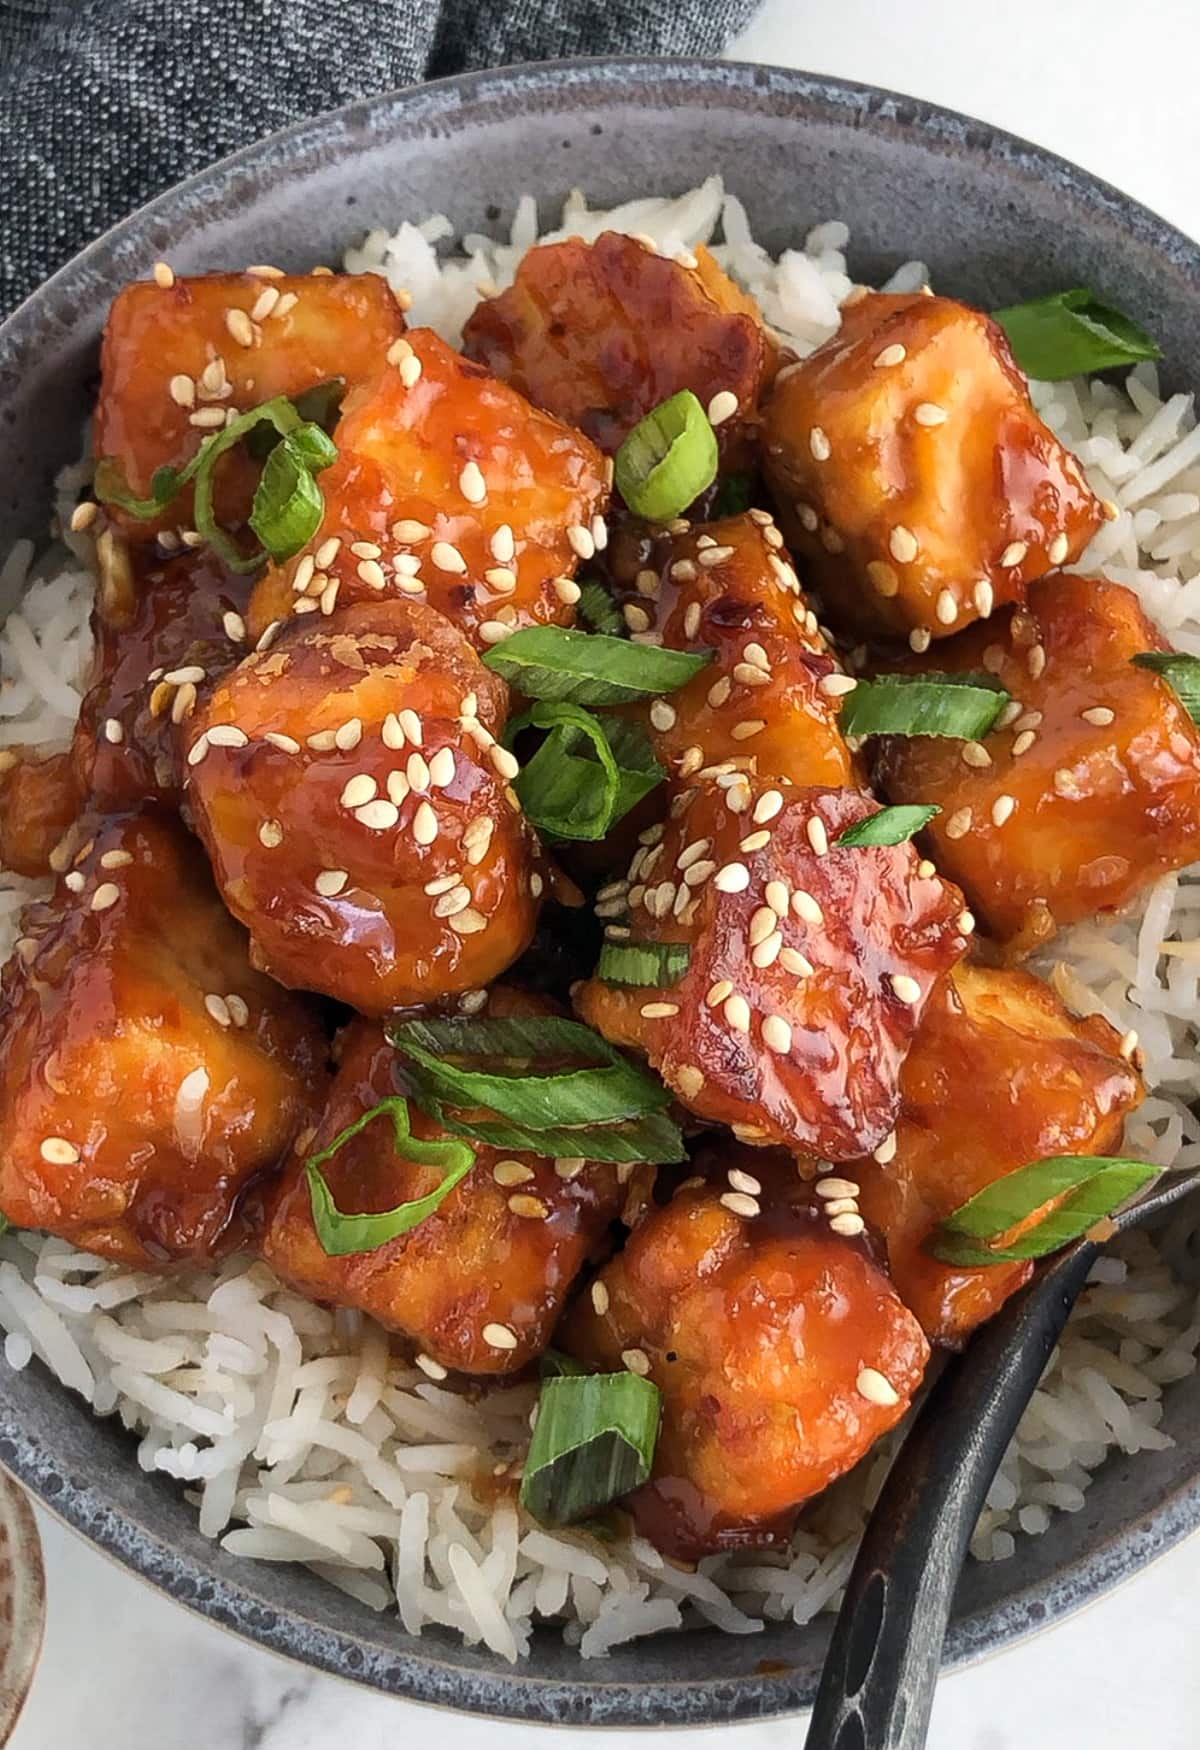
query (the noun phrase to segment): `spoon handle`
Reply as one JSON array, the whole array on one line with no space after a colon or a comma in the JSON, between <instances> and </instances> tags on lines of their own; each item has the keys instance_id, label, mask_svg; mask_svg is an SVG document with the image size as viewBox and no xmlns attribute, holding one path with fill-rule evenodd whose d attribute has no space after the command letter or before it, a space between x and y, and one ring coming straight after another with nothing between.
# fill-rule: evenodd
<instances>
[{"instance_id":1,"label":"spoon handle","mask_svg":"<svg viewBox=\"0 0 1200 1750\"><path fill-rule=\"evenodd\" d=\"M925 1744L946 1628L962 1563L987 1491L1098 1252L1084 1240L1054 1260L945 1369L930 1392L892 1468L869 1520L834 1631L806 1740L807 1750L920 1750Z\"/></svg>"}]
</instances>

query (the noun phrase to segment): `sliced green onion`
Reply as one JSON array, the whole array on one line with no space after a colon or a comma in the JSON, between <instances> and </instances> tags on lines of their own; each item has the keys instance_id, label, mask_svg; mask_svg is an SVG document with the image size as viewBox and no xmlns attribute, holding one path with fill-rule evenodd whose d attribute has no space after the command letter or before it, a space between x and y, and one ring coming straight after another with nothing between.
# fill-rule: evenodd
<instances>
[{"instance_id":1,"label":"sliced green onion","mask_svg":"<svg viewBox=\"0 0 1200 1750\"><path fill-rule=\"evenodd\" d=\"M635 426L616 453L614 468L615 485L631 510L650 521L663 522L675 518L711 485L717 474L718 450L716 435L698 398L689 390L682 390L655 408Z\"/></svg>"},{"instance_id":2,"label":"sliced green onion","mask_svg":"<svg viewBox=\"0 0 1200 1750\"><path fill-rule=\"evenodd\" d=\"M419 1093L418 1102L448 1132L506 1151L528 1150L549 1157L583 1158L598 1162L668 1164L683 1161L688 1154L679 1128L666 1113L655 1113L619 1124L587 1125L575 1128L533 1127L500 1120L468 1120L459 1113L447 1110L441 1103Z\"/></svg>"},{"instance_id":3,"label":"sliced green onion","mask_svg":"<svg viewBox=\"0 0 1200 1750\"><path fill-rule=\"evenodd\" d=\"M892 846L908 841L942 810L934 805L898 805L883 808L844 830L833 843L839 846Z\"/></svg>"},{"instance_id":4,"label":"sliced green onion","mask_svg":"<svg viewBox=\"0 0 1200 1750\"><path fill-rule=\"evenodd\" d=\"M268 457L255 492L249 523L267 552L275 559L286 558L304 546L319 527L324 511L323 495L312 474L293 448L293 437L282 439Z\"/></svg>"},{"instance_id":5,"label":"sliced green onion","mask_svg":"<svg viewBox=\"0 0 1200 1750\"><path fill-rule=\"evenodd\" d=\"M291 402L302 421L316 424L326 433L332 432L339 416L347 385L343 377L335 377L318 383L294 396ZM253 459L263 462L280 438L268 426L259 426L247 434L245 440L246 449Z\"/></svg>"},{"instance_id":6,"label":"sliced green onion","mask_svg":"<svg viewBox=\"0 0 1200 1750\"><path fill-rule=\"evenodd\" d=\"M691 956L690 945L683 943L631 942L605 943L601 950L595 976L605 983L629 986L665 987L677 983L687 970Z\"/></svg>"},{"instance_id":7,"label":"sliced green onion","mask_svg":"<svg viewBox=\"0 0 1200 1750\"><path fill-rule=\"evenodd\" d=\"M422 1140L412 1137L406 1099L393 1096L380 1102L343 1130L327 1148L305 1159L305 1168L315 1229L322 1247L328 1256L344 1256L373 1250L410 1231L431 1215L472 1168L476 1154L466 1143L452 1139ZM350 1214L339 1210L320 1168L375 1119L386 1114L392 1117L395 1152L400 1159L446 1169L444 1179L431 1193L381 1213Z\"/></svg>"},{"instance_id":8,"label":"sliced green onion","mask_svg":"<svg viewBox=\"0 0 1200 1750\"><path fill-rule=\"evenodd\" d=\"M458 1107L482 1108L522 1125L538 1128L602 1125L662 1111L671 1103L668 1090L620 1055L603 1037L580 1023L545 1015L532 1017L424 1019L393 1023L387 1032L392 1043L413 1065L419 1093ZM539 1073L535 1066L549 1059L582 1059L582 1066ZM497 1068L469 1068L453 1059L496 1062Z\"/></svg>"},{"instance_id":9,"label":"sliced green onion","mask_svg":"<svg viewBox=\"0 0 1200 1750\"><path fill-rule=\"evenodd\" d=\"M563 699L538 702L528 713L509 722L504 737L509 746L523 729L532 727L551 731L513 783L527 817L542 831L559 838L592 841L603 839L614 823L665 777L642 730L617 718L603 723L586 710ZM625 764L618 759L613 743L621 745ZM583 757L583 748L589 748L593 758Z\"/></svg>"},{"instance_id":10,"label":"sliced green onion","mask_svg":"<svg viewBox=\"0 0 1200 1750\"><path fill-rule=\"evenodd\" d=\"M542 1379L564 1376L569 1377L587 1376L592 1370L582 1363L561 1351L551 1348L544 1351L539 1359L539 1374Z\"/></svg>"},{"instance_id":11,"label":"sliced green onion","mask_svg":"<svg viewBox=\"0 0 1200 1750\"><path fill-rule=\"evenodd\" d=\"M720 481L711 509L709 520L715 521L743 514L752 506L754 491L754 476L749 473L736 472L727 475Z\"/></svg>"},{"instance_id":12,"label":"sliced green onion","mask_svg":"<svg viewBox=\"0 0 1200 1750\"><path fill-rule=\"evenodd\" d=\"M485 653L483 661L528 699L567 700L583 706L606 706L626 703L678 690L711 661L711 652L691 654L660 647L632 644L628 640L551 626L534 626L518 632Z\"/></svg>"},{"instance_id":13,"label":"sliced green onion","mask_svg":"<svg viewBox=\"0 0 1200 1750\"><path fill-rule=\"evenodd\" d=\"M941 1262L972 1267L1044 1257L1087 1232L1094 1223L1111 1213L1158 1176L1161 1168L1123 1157L1058 1156L1036 1161L993 1182L942 1222L927 1247ZM1007 1246L982 1243L999 1239L1055 1198L1065 1195L1063 1202L1043 1216L1036 1226Z\"/></svg>"},{"instance_id":14,"label":"sliced green onion","mask_svg":"<svg viewBox=\"0 0 1200 1750\"><path fill-rule=\"evenodd\" d=\"M621 613L608 589L598 581L590 580L580 583L580 597L577 607L578 616L597 633L613 636L621 636L627 632Z\"/></svg>"},{"instance_id":15,"label":"sliced green onion","mask_svg":"<svg viewBox=\"0 0 1200 1750\"><path fill-rule=\"evenodd\" d=\"M1170 685L1193 720L1200 724L1200 658L1176 651L1138 653L1132 658L1134 664L1156 673Z\"/></svg>"},{"instance_id":16,"label":"sliced green onion","mask_svg":"<svg viewBox=\"0 0 1200 1750\"><path fill-rule=\"evenodd\" d=\"M843 734L861 736L883 735L947 737L978 741L992 729L1010 696L1006 691L963 684L950 676L931 674L920 676L882 676L860 683L843 700L839 723Z\"/></svg>"},{"instance_id":17,"label":"sliced green onion","mask_svg":"<svg viewBox=\"0 0 1200 1750\"><path fill-rule=\"evenodd\" d=\"M1003 328L1019 365L1031 377L1051 381L1161 357L1161 350L1150 336L1135 322L1085 289L1075 288L993 312L994 318Z\"/></svg>"},{"instance_id":18,"label":"sliced green onion","mask_svg":"<svg viewBox=\"0 0 1200 1750\"><path fill-rule=\"evenodd\" d=\"M565 1525L583 1518L644 1483L650 1474L661 1416L661 1393L650 1381L628 1371L619 1374L561 1376L546 1380L541 1389L531 1443L525 1464L520 1496L522 1506L544 1524Z\"/></svg>"},{"instance_id":19,"label":"sliced green onion","mask_svg":"<svg viewBox=\"0 0 1200 1750\"><path fill-rule=\"evenodd\" d=\"M132 494L119 463L112 457L101 457L96 465L92 490L98 501L115 506L138 520L147 520L158 516L178 493L188 476L168 464L156 469L152 477L150 495L140 499Z\"/></svg>"}]
</instances>

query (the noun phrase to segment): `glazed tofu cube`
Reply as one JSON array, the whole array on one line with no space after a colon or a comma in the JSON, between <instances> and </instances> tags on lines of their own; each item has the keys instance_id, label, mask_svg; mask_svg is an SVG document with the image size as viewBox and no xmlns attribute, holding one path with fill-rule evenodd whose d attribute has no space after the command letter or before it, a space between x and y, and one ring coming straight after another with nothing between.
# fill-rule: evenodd
<instances>
[{"instance_id":1,"label":"glazed tofu cube","mask_svg":"<svg viewBox=\"0 0 1200 1750\"><path fill-rule=\"evenodd\" d=\"M200 846L166 815L116 816L83 847L51 899L26 911L16 953L4 969L0 1010L0 1210L16 1226L43 1229L106 1257L153 1269L190 1260L208 1260L245 1238L240 1199L249 1182L273 1169L322 1099L327 1043L312 1007L250 968L245 933L220 904Z\"/></svg>"},{"instance_id":2,"label":"glazed tofu cube","mask_svg":"<svg viewBox=\"0 0 1200 1750\"><path fill-rule=\"evenodd\" d=\"M1033 1161L1061 1154L1102 1155L1119 1153L1125 1117L1142 1099L1141 1079L1122 1053L1120 1035L1098 1015L1082 1021L1071 1015L1048 985L1024 972L961 964L934 994L901 1074L902 1108L894 1136L879 1152L851 1169L862 1213L885 1238L891 1279L932 1342L957 1347L1030 1277L1033 1265L1021 1262L968 1270L940 1263L925 1248L938 1224L993 1181Z\"/></svg>"},{"instance_id":3,"label":"glazed tofu cube","mask_svg":"<svg viewBox=\"0 0 1200 1750\"><path fill-rule=\"evenodd\" d=\"M608 481L605 460L592 444L456 353L430 330L415 330L393 347L387 368L347 399L334 436L340 459L319 477L326 507L322 525L304 552L266 575L255 594L250 620L256 637L272 620L397 593L430 604L484 647L526 624L571 622L579 592L570 574L604 542Z\"/></svg>"},{"instance_id":4,"label":"glazed tofu cube","mask_svg":"<svg viewBox=\"0 0 1200 1750\"><path fill-rule=\"evenodd\" d=\"M167 559L142 546L131 554L132 596L115 612L100 595L92 617L95 646L93 683L83 701L73 747L74 770L79 789L95 806L107 810L128 810L153 801L176 806L182 790L182 726L216 684L246 654L244 615L250 591L247 580L228 571L216 555L204 549Z\"/></svg>"},{"instance_id":5,"label":"glazed tofu cube","mask_svg":"<svg viewBox=\"0 0 1200 1750\"><path fill-rule=\"evenodd\" d=\"M726 763L764 778L834 788L856 782L855 762L838 727L840 697L850 689L805 600L777 529L766 512L754 511L673 535L651 531L646 524L620 532L612 579L629 628L636 638L684 651L711 651L712 662L682 689L650 705L647 726L659 761L677 779L686 780L701 770Z\"/></svg>"},{"instance_id":6,"label":"glazed tofu cube","mask_svg":"<svg viewBox=\"0 0 1200 1750\"><path fill-rule=\"evenodd\" d=\"M464 350L535 403L582 431L611 456L640 419L678 391L689 388L731 437L754 412L768 358L762 323L735 302L736 292L726 280L718 299L712 265L704 272L658 254L638 239L606 232L590 245L576 238L531 249L522 260L512 287L479 305L464 327Z\"/></svg>"},{"instance_id":7,"label":"glazed tofu cube","mask_svg":"<svg viewBox=\"0 0 1200 1750\"><path fill-rule=\"evenodd\" d=\"M798 1507L850 1469L904 1413L923 1375L929 1352L924 1336L862 1239L843 1238L830 1229L792 1163L733 1151L750 1169L734 1173L737 1183L759 1183L758 1195L693 1181L678 1190L668 1207L653 1209L570 1312L560 1342L569 1352L609 1372L630 1368L651 1378L663 1394L661 1426L651 1480L627 1500L639 1527L661 1549L689 1560L723 1548L786 1542Z\"/></svg>"},{"instance_id":8,"label":"glazed tofu cube","mask_svg":"<svg viewBox=\"0 0 1200 1750\"><path fill-rule=\"evenodd\" d=\"M323 992L371 1015L488 985L525 949L533 934L543 879L535 867L536 841L509 784L516 762L497 742L507 710L507 689L448 620L421 604L398 598L348 607L334 618L293 621L272 646L249 656L187 721L187 796L228 906L250 929L254 962L285 985Z\"/></svg>"},{"instance_id":9,"label":"glazed tofu cube","mask_svg":"<svg viewBox=\"0 0 1200 1750\"><path fill-rule=\"evenodd\" d=\"M273 1198L262 1253L278 1274L310 1298L360 1309L411 1339L434 1378L450 1369L482 1375L517 1372L538 1356L549 1342L571 1285L587 1258L598 1250L623 1198L612 1164L586 1164L566 1178L548 1158L476 1144L475 1166L434 1212L412 1231L369 1252L331 1258L324 1252L313 1223L309 1190L301 1158L290 1163ZM364 1129L321 1168L338 1207L346 1213L388 1209L436 1190L442 1169L400 1158L389 1121L383 1117ZM397 1057L378 1024L357 1020L343 1036L340 1067L321 1126L305 1153L320 1151L374 1103L398 1093ZM410 1105L413 1136L428 1141L448 1134Z\"/></svg>"},{"instance_id":10,"label":"glazed tofu cube","mask_svg":"<svg viewBox=\"0 0 1200 1750\"><path fill-rule=\"evenodd\" d=\"M860 791L772 787L739 773L704 782L678 798L669 824L649 830L622 889L602 891L607 916L623 898L627 914L608 928L641 941L687 944L691 956L680 980L654 989L589 980L575 995L580 1014L615 1044L641 1050L682 1102L701 1118L734 1126L740 1138L838 1159L853 1158L878 1145L893 1127L898 1101L898 1075L931 988L965 950L962 895L923 863L912 845L843 847L834 844L841 831L876 811L872 799Z\"/></svg>"},{"instance_id":11,"label":"glazed tofu cube","mask_svg":"<svg viewBox=\"0 0 1200 1750\"><path fill-rule=\"evenodd\" d=\"M96 457L115 459L135 496L148 495L156 469L186 463L231 408L242 413L280 394L292 398L336 378L351 386L378 372L393 341L404 331L404 318L388 286L378 275L264 277L243 273L178 279L168 288L145 282L128 285L114 301L105 330L94 441ZM237 447L220 463L216 504L221 523L233 526L247 515L260 466ZM140 522L116 510L112 514L133 540L151 540L162 531L191 528L191 491L189 487L155 520Z\"/></svg>"},{"instance_id":12,"label":"glazed tofu cube","mask_svg":"<svg viewBox=\"0 0 1200 1750\"><path fill-rule=\"evenodd\" d=\"M937 804L943 810L928 828L939 866L962 886L981 922L997 937L1027 949L1070 922L1124 905L1157 876L1200 858L1200 732L1166 681L1133 663L1135 654L1165 647L1130 590L1102 579L1057 574L1032 587L1028 607L939 648L930 664L949 671L986 670L1012 695L1012 704L982 745L927 738L892 739L884 749L878 776L890 800Z\"/></svg>"},{"instance_id":13,"label":"glazed tofu cube","mask_svg":"<svg viewBox=\"0 0 1200 1750\"><path fill-rule=\"evenodd\" d=\"M77 816L80 800L69 754L55 754L43 758L34 753L0 748L0 868L28 877L43 876L52 868L52 856Z\"/></svg>"},{"instance_id":14,"label":"glazed tofu cube","mask_svg":"<svg viewBox=\"0 0 1200 1750\"><path fill-rule=\"evenodd\" d=\"M875 293L847 306L839 332L807 360L780 373L765 415L766 473L776 496L781 526L832 621L860 633L942 638L1005 604L1022 601L1030 581L1079 557L1104 515L1078 464L1036 414L1001 329L982 312L941 297Z\"/></svg>"}]
</instances>

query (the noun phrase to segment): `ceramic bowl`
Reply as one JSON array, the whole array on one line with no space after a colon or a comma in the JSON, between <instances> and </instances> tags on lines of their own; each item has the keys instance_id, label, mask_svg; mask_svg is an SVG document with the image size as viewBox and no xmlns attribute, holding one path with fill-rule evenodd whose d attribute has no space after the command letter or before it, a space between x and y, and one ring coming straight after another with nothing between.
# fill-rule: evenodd
<instances>
[{"instance_id":1,"label":"ceramic bowl","mask_svg":"<svg viewBox=\"0 0 1200 1750\"><path fill-rule=\"evenodd\" d=\"M747 206L758 237L773 251L798 242L813 222L838 215L852 226L851 271L875 281L914 255L929 263L937 287L993 307L1072 285L1088 285L1152 328L1177 372L1200 352L1200 249L1151 214L1067 163L980 123L898 95L790 71L726 63L621 60L567 63L478 74L363 102L262 142L154 201L65 266L0 329L0 544L45 530L54 471L73 454L94 387L98 336L110 298L162 255L185 273L265 260L300 269L338 257L369 226L446 210L461 228L498 230L521 190L536 191L547 219L573 185L603 205L649 190L681 191L718 168ZM434 1631L420 1641L300 1569L238 1562L199 1535L194 1512L168 1478L143 1474L120 1427L98 1420L35 1366L17 1375L0 1370L0 1460L81 1533L177 1600L279 1652L392 1692L451 1707L531 1720L640 1725L699 1724L789 1712L811 1699L829 1630L826 1621L735 1639L704 1629L623 1649L585 1664L552 1633L538 1634L531 1660L515 1669ZM1077 1515L1064 1516L1005 1563L967 1565L945 1654L952 1665L1042 1626L1131 1572L1192 1528L1200 1512L1200 1381L1169 1389L1164 1424L1177 1441L1170 1449L1109 1462Z\"/></svg>"}]
</instances>

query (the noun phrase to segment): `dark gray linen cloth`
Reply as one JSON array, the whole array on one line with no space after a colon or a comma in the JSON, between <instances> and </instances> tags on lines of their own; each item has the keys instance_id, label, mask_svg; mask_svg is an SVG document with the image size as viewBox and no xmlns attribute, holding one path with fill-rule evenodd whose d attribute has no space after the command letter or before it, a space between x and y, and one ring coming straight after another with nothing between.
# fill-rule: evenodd
<instances>
[{"instance_id":1,"label":"dark gray linen cloth","mask_svg":"<svg viewBox=\"0 0 1200 1750\"><path fill-rule=\"evenodd\" d=\"M7 311L80 247L149 197L228 152L285 125L369 94L466 69L598 53L717 54L754 13L758 0L0 0L0 199L4 203L0 250L0 314Z\"/></svg>"}]
</instances>

